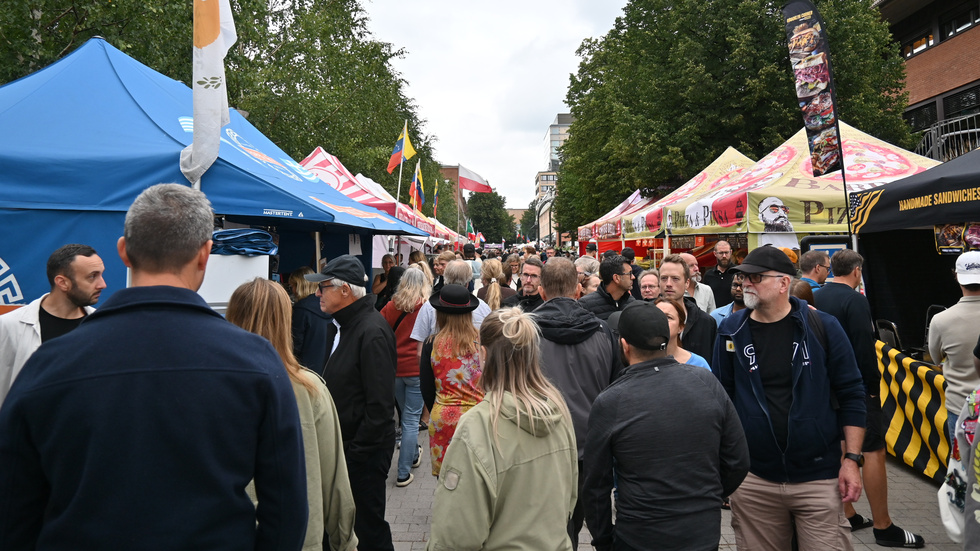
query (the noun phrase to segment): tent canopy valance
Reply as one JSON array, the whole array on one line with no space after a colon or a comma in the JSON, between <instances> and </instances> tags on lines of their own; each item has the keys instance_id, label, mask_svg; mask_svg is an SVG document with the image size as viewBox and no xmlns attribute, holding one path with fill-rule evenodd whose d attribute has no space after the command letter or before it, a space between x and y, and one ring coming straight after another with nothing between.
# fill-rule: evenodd
<instances>
[{"instance_id":1,"label":"tent canopy valance","mask_svg":"<svg viewBox=\"0 0 980 551\"><path fill-rule=\"evenodd\" d=\"M927 227L944 224L966 223L980 221L980 150L975 150L940 165L880 188L858 192L852 199L852 204L856 205L853 231L860 235L891 230Z\"/></svg>"},{"instance_id":2,"label":"tent canopy valance","mask_svg":"<svg viewBox=\"0 0 980 551\"><path fill-rule=\"evenodd\" d=\"M668 209L666 229L670 235L687 235L733 233L803 233L846 232L848 228L843 183L840 171L819 177L813 177L805 130L802 130L725 185L671 205ZM939 162L904 150L873 137L841 122L848 192L873 188L923 171Z\"/></svg>"}]
</instances>

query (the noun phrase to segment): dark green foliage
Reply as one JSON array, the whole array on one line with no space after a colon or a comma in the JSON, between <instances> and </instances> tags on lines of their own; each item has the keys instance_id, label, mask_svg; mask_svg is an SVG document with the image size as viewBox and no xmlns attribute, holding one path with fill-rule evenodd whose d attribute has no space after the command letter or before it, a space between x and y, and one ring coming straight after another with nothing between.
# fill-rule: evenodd
<instances>
[{"instance_id":1,"label":"dark green foliage","mask_svg":"<svg viewBox=\"0 0 980 551\"><path fill-rule=\"evenodd\" d=\"M374 38L368 31L360 0L231 0L239 39L225 59L230 105L248 113L249 121L296 160L301 160L318 145L340 158L353 174L362 173L379 182L394 195L398 186L398 172L388 175L386 168L394 143L406 119L417 155L405 164L400 200L407 203L409 185L416 160L421 159L428 200L422 210L431 216L433 186L440 172L432 153L433 136L424 134L424 124L413 101L405 96L405 81L391 66L391 60L404 52ZM111 44L159 72L188 84L191 80L193 4L190 0L3 0L0 9L0 84L19 78L44 67L71 52L92 36L102 36ZM440 218L455 221L454 191L444 185L440 192Z\"/></svg>"},{"instance_id":2,"label":"dark green foliage","mask_svg":"<svg viewBox=\"0 0 980 551\"><path fill-rule=\"evenodd\" d=\"M466 203L469 216L472 221L475 231L481 232L489 243L499 243L502 238L512 239L514 233L515 221L506 211L504 198L495 191L488 193L471 193Z\"/></svg>"},{"instance_id":3,"label":"dark green foliage","mask_svg":"<svg viewBox=\"0 0 980 551\"><path fill-rule=\"evenodd\" d=\"M568 90L567 101L576 120L561 151L564 161L559 178L555 211L561 231L571 231L607 212L638 188L648 196L661 197L700 171L730 145L753 158L760 158L802 127L802 118L797 106L780 5L762 0L632 0L606 37L584 41L578 52L582 60ZM900 116L908 100L903 90L904 64L886 26L868 0L826 0L817 2L830 37L841 120L893 144L908 147L912 139Z\"/></svg>"}]
</instances>

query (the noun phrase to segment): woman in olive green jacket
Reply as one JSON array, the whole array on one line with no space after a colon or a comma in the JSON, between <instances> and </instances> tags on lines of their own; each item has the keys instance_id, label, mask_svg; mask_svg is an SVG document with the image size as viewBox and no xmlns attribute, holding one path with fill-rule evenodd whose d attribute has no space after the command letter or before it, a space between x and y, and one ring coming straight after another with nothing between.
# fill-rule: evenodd
<instances>
[{"instance_id":1,"label":"woman in olive green jacket","mask_svg":"<svg viewBox=\"0 0 980 551\"><path fill-rule=\"evenodd\" d=\"M567 527L577 496L577 453L574 433L567 408L558 390L546 380L539 368L539 332L532 315L523 313L519 308L496 310L484 320L480 332L483 373L480 383L486 393L485 400L463 415L445 456L437 487L428 550L529 549L544 551L572 551Z\"/></svg>"},{"instance_id":2,"label":"woman in olive green jacket","mask_svg":"<svg viewBox=\"0 0 980 551\"><path fill-rule=\"evenodd\" d=\"M341 429L334 403L322 379L315 373L301 366L292 353L290 304L288 295L281 286L268 280L259 278L242 284L233 294L228 304L227 319L242 328L267 338L279 354L290 378L296 399L302 428L307 479L308 519L303 551L322 551L326 539L331 551L349 551L355 549L358 541L354 533L355 508L344 457ZM248 490L254 501L255 495L250 483Z\"/></svg>"}]
</instances>

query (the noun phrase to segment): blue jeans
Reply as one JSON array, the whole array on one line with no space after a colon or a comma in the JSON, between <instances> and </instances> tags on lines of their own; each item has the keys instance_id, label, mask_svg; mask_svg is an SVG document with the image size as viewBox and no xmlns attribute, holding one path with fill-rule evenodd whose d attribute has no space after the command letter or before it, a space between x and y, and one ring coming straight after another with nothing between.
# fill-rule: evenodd
<instances>
[{"instance_id":1,"label":"blue jeans","mask_svg":"<svg viewBox=\"0 0 980 551\"><path fill-rule=\"evenodd\" d=\"M398 477L403 479L407 477L418 452L418 440L419 422L424 403L420 388L420 381L419 376L413 377L396 377L395 384L395 397L401 411L401 418L402 434L398 462Z\"/></svg>"},{"instance_id":2,"label":"blue jeans","mask_svg":"<svg viewBox=\"0 0 980 551\"><path fill-rule=\"evenodd\" d=\"M948 437L950 445L950 450L952 450L952 443L955 439L956 426L958 419L958 415L955 415L947 410L947 425Z\"/></svg>"}]
</instances>

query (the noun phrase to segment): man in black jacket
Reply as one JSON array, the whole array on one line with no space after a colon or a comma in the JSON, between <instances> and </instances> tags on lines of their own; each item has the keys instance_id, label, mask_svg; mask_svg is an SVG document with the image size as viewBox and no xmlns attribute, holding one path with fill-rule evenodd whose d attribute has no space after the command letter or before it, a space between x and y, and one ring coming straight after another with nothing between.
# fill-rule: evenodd
<instances>
[{"instance_id":1,"label":"man in black jacket","mask_svg":"<svg viewBox=\"0 0 980 551\"><path fill-rule=\"evenodd\" d=\"M374 307L374 296L366 292L367 278L362 263L353 255L343 255L329 262L319 274L306 275L306 279L319 283L317 293L323 311L332 315L340 327L339 336L325 365L324 378L334 399L340 421L349 477L356 507L355 524L361 550L393 550L390 526L385 520L386 481L394 449L395 431L392 413L395 407L394 391L396 368L395 333Z\"/></svg>"},{"instance_id":2,"label":"man in black jacket","mask_svg":"<svg viewBox=\"0 0 980 551\"><path fill-rule=\"evenodd\" d=\"M693 297L685 297L684 292L687 287L691 276L689 266L679 254L666 256L660 267L661 285L662 296L683 302L686 310L686 320L685 327L681 335L682 348L701 356L711 364L717 325L713 318L698 307Z\"/></svg>"},{"instance_id":3,"label":"man in black jacket","mask_svg":"<svg viewBox=\"0 0 980 551\"><path fill-rule=\"evenodd\" d=\"M680 550L713 550L719 547L722 498L735 490L747 474L750 463L748 447L738 414L720 382L704 368L680 364L665 354L670 332L667 316L653 303L639 302L624 309L619 320L620 343L630 368L596 398L590 415L585 450L585 488L579 499L584 502L593 545L598 551L641 549ZM615 473L618 477L617 518L613 526L610 497Z\"/></svg>"},{"instance_id":4,"label":"man in black jacket","mask_svg":"<svg viewBox=\"0 0 980 551\"><path fill-rule=\"evenodd\" d=\"M732 281L735 273L731 268L735 265L732 261L732 247L727 241L721 240L715 244L713 251L717 261L716 266L704 272L701 281L712 289L716 307L720 308L732 302L732 296L730 292Z\"/></svg>"},{"instance_id":5,"label":"man in black jacket","mask_svg":"<svg viewBox=\"0 0 980 551\"><path fill-rule=\"evenodd\" d=\"M577 441L579 464L579 496L581 496L584 473L582 464L588 421L593 401L617 376L622 366L617 342L608 327L575 299L579 291L575 266L567 258L551 258L543 270L539 292L545 302L535 310L542 335L541 345L542 371L561 392L570 411ZM573 549L577 549L579 536L585 516L584 500L578 499L568 529Z\"/></svg>"},{"instance_id":6,"label":"man in black jacket","mask_svg":"<svg viewBox=\"0 0 980 551\"><path fill-rule=\"evenodd\" d=\"M524 261L520 277L521 287L516 295L511 296L502 302L502 306L507 307L519 306L525 312L532 312L544 302L539 293L539 288L544 265L536 256L530 256Z\"/></svg>"},{"instance_id":7,"label":"man in black jacket","mask_svg":"<svg viewBox=\"0 0 980 551\"><path fill-rule=\"evenodd\" d=\"M848 337L864 381L867 411L865 435L861 450L865 458L861 471L868 502L874 519L867 519L856 512L852 503L844 503L845 513L850 523L852 531L873 526L876 542L883 545L918 548L924 547L924 538L893 525L889 513L885 454L886 442L885 438L886 426L880 399L880 376L875 349L876 339L869 302L865 296L854 289L861 284L863 261L862 256L854 250L844 249L837 252L828 260L835 276L833 280L817 290L814 294L816 308L837 318Z\"/></svg>"},{"instance_id":8,"label":"man in black jacket","mask_svg":"<svg viewBox=\"0 0 980 551\"><path fill-rule=\"evenodd\" d=\"M613 312L621 311L629 304L635 300L631 294L634 277L632 266L626 258L620 255L612 255L603 259L600 264L599 273L602 283L596 291L583 297L579 301L584 307L592 312L601 320L607 320Z\"/></svg>"}]
</instances>

